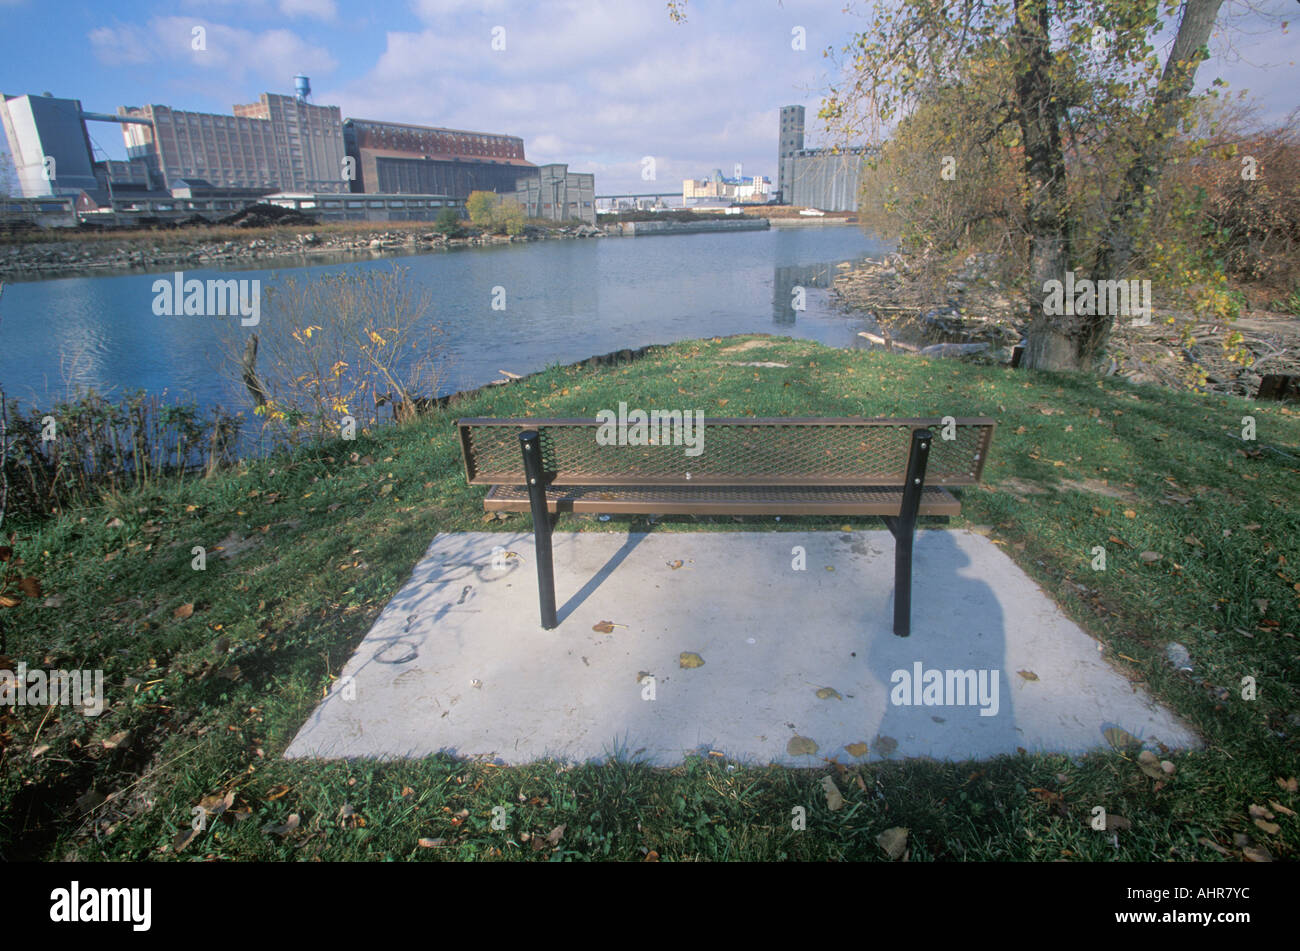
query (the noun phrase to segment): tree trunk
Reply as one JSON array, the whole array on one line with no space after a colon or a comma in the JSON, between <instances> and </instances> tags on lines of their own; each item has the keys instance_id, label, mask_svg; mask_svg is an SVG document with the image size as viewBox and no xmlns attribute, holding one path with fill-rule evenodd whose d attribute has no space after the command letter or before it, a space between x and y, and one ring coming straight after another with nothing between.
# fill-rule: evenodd
<instances>
[{"instance_id":1,"label":"tree trunk","mask_svg":"<svg viewBox=\"0 0 1300 951\"><path fill-rule=\"evenodd\" d=\"M1107 238L1099 245L1093 265L1093 279L1098 280L1117 280L1126 278L1134 250L1136 231L1149 208L1150 197L1166 164L1168 142L1175 130L1182 106L1190 94L1199 64L1206 56L1205 49L1223 0L1187 0L1175 39L1161 77L1148 119L1142 131L1141 149L1127 170L1111 212ZM1095 353L1103 347L1113 322L1108 320L1094 328L1088 345Z\"/></svg>"},{"instance_id":2,"label":"tree trunk","mask_svg":"<svg viewBox=\"0 0 1300 951\"><path fill-rule=\"evenodd\" d=\"M1060 107L1052 95L1048 0L1016 0L1012 44L1016 54L1015 89L1018 118L1022 137L1027 188L1026 215L1030 237L1029 288L1030 313L1028 339L1021 365L1028 368L1073 369L1082 366L1084 356L1078 343L1084 318L1046 315L1043 305L1043 282L1062 278L1070 256L1070 230L1066 214L1066 170L1060 135Z\"/></svg>"}]
</instances>

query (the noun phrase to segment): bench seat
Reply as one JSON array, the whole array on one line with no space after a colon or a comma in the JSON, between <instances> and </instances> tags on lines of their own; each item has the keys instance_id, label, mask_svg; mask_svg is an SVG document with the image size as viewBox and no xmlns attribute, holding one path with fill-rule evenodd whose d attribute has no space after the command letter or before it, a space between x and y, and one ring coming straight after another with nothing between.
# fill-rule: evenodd
<instances>
[{"instance_id":1,"label":"bench seat","mask_svg":"<svg viewBox=\"0 0 1300 951\"><path fill-rule=\"evenodd\" d=\"M562 487L548 486L545 493L549 513L656 514L763 516L869 516L898 517L902 511L903 490L885 487L872 488L800 486L757 486L751 487L705 486L680 487L676 486ZM525 486L493 485L484 501L484 511L530 512L530 497ZM942 487L926 486L923 490L917 514L921 516L954 516L960 514L961 502Z\"/></svg>"},{"instance_id":2,"label":"bench seat","mask_svg":"<svg viewBox=\"0 0 1300 951\"><path fill-rule=\"evenodd\" d=\"M670 425L642 431L623 422L613 426L611 409L596 419L458 419L467 484L488 486L484 511L532 513L542 628L550 631L558 625L551 539L555 517L565 512L633 515L881 517L895 538L894 634L910 635L913 543L918 516L958 516L962 503L949 491L978 485L996 423L988 417L880 418L694 418L692 439L678 427L688 416L669 413Z\"/></svg>"}]
</instances>

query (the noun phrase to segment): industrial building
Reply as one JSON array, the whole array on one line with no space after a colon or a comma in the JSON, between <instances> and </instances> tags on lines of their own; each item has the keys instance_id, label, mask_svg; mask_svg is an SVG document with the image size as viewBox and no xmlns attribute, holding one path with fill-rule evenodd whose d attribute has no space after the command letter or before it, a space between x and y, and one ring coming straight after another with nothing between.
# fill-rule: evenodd
<instances>
[{"instance_id":1,"label":"industrial building","mask_svg":"<svg viewBox=\"0 0 1300 951\"><path fill-rule=\"evenodd\" d=\"M596 222L594 186L594 173L569 173L567 164L549 164L534 168L534 173L519 175L512 197L524 206L527 217L557 221L580 220L593 226Z\"/></svg>"},{"instance_id":2,"label":"industrial building","mask_svg":"<svg viewBox=\"0 0 1300 951\"><path fill-rule=\"evenodd\" d=\"M778 179L779 199L782 204L818 209L822 211L857 211L861 180L867 161L875 151L866 146L846 146L834 148L805 148L804 133L805 110L803 106L786 106L781 108L778 153Z\"/></svg>"},{"instance_id":3,"label":"industrial building","mask_svg":"<svg viewBox=\"0 0 1300 951\"><path fill-rule=\"evenodd\" d=\"M465 200L475 190L512 193L521 172L535 173L537 167L525 159L523 141L519 137L407 124L350 118L342 125L347 156L353 159L355 176L351 184L352 192L398 194L442 194Z\"/></svg>"},{"instance_id":4,"label":"industrial building","mask_svg":"<svg viewBox=\"0 0 1300 951\"><path fill-rule=\"evenodd\" d=\"M295 210L314 217L320 222L351 221L384 222L405 221L435 221L445 208L452 208L462 215L465 201L444 195L429 195L354 193L340 195L335 193L316 194L286 193L269 194L262 199L266 203Z\"/></svg>"},{"instance_id":5,"label":"industrial building","mask_svg":"<svg viewBox=\"0 0 1300 951\"><path fill-rule=\"evenodd\" d=\"M234 106L230 115L189 111L158 104L118 108L116 115L85 112L79 100L40 96L0 96L0 115L23 199L34 200L7 209L10 214L22 211L47 224L64 221L71 206L74 215L111 224L190 216L221 217L273 194L279 204L315 212L322 219L391 221L432 219L447 206L462 209L471 191L482 190L519 198L532 217L595 223L594 175L569 172L565 164L538 167L526 159L521 137L361 119L343 120L339 107L314 105L308 77L295 76L296 96L263 93L257 103ZM121 124L128 159L95 161L87 121ZM373 198L337 203L321 196L362 193ZM71 200L48 208L38 200L57 197Z\"/></svg>"},{"instance_id":6,"label":"industrial building","mask_svg":"<svg viewBox=\"0 0 1300 951\"><path fill-rule=\"evenodd\" d=\"M805 107L800 105L783 106L780 113L780 122L777 169L778 170L777 199L781 203L790 204L790 182L788 178L789 169L785 160L794 153L804 149Z\"/></svg>"},{"instance_id":7,"label":"industrial building","mask_svg":"<svg viewBox=\"0 0 1300 951\"><path fill-rule=\"evenodd\" d=\"M80 100L49 96L0 95L0 121L5 133L21 196L27 198L54 196L76 197L82 190L95 190L105 185L97 173L84 119L101 117L83 112Z\"/></svg>"},{"instance_id":8,"label":"industrial building","mask_svg":"<svg viewBox=\"0 0 1300 951\"><path fill-rule=\"evenodd\" d=\"M192 112L159 105L118 108L119 117L147 122L122 126L129 159L147 166L157 186L166 189L177 179L201 178L219 187L281 189L309 192L343 192L349 190L345 175L342 118L338 106L319 106L306 101L311 91L306 77L298 77L298 96L263 93L257 103L233 106L233 115Z\"/></svg>"},{"instance_id":9,"label":"industrial building","mask_svg":"<svg viewBox=\"0 0 1300 951\"><path fill-rule=\"evenodd\" d=\"M786 157L783 170L789 184L786 204L828 211L857 211L859 190L866 164L873 152L868 147L852 146L836 149L802 149Z\"/></svg>"},{"instance_id":10,"label":"industrial building","mask_svg":"<svg viewBox=\"0 0 1300 951\"><path fill-rule=\"evenodd\" d=\"M763 203L768 201L771 196L771 180L765 176L725 178L720 169L714 169L712 177L705 179L683 179L682 197L684 206L689 206L715 200L726 200L741 203Z\"/></svg>"}]
</instances>

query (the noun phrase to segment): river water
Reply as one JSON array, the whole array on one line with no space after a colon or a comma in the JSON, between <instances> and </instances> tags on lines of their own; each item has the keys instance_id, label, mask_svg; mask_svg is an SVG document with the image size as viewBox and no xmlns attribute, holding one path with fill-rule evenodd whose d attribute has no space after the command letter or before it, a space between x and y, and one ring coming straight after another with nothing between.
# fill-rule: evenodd
<instances>
[{"instance_id":1,"label":"river water","mask_svg":"<svg viewBox=\"0 0 1300 951\"><path fill-rule=\"evenodd\" d=\"M831 305L828 289L840 265L889 252L892 246L863 234L857 227L830 226L749 232L551 241L260 270L185 270L185 279L227 277L261 280L264 290L292 274L299 282L348 269L408 267L410 279L430 289L444 362L440 394L481 385L500 377L500 369L522 374L616 350L709 336L757 332L808 338L843 348L863 343L857 332L871 327L867 319L843 315ZM59 278L6 284L0 303L0 383L8 395L30 406L45 406L80 387L110 394L142 389L170 400L245 409L248 395L215 358L239 317L158 316L153 312L155 274L140 272L127 275ZM505 310L492 308L494 287L506 289ZM804 310L795 309L796 287L806 288Z\"/></svg>"}]
</instances>

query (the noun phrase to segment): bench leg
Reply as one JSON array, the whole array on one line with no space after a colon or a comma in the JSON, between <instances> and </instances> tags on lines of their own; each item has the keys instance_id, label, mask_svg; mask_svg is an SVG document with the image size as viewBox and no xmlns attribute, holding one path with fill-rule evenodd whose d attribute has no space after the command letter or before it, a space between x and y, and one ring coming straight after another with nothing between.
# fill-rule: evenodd
<instances>
[{"instance_id":1,"label":"bench leg","mask_svg":"<svg viewBox=\"0 0 1300 951\"><path fill-rule=\"evenodd\" d=\"M534 429L520 433L523 457L533 523L539 594L541 624L546 631L558 627L553 569L550 516L547 508L544 476L539 435Z\"/></svg>"},{"instance_id":2,"label":"bench leg","mask_svg":"<svg viewBox=\"0 0 1300 951\"><path fill-rule=\"evenodd\" d=\"M924 480L932 437L930 431L922 429L913 432L899 517L885 519L895 537L895 592L893 630L898 637L910 636L912 578L912 554L915 524L924 486Z\"/></svg>"}]
</instances>

